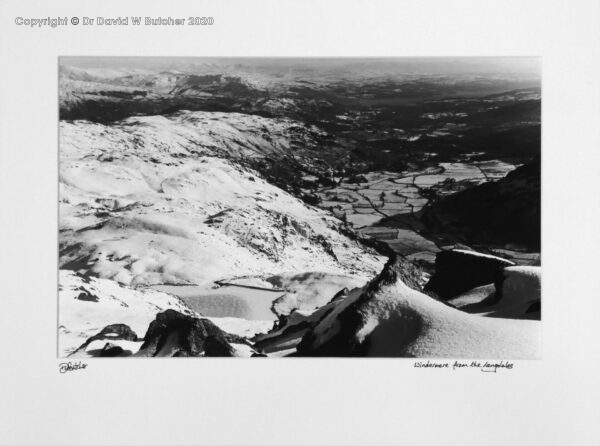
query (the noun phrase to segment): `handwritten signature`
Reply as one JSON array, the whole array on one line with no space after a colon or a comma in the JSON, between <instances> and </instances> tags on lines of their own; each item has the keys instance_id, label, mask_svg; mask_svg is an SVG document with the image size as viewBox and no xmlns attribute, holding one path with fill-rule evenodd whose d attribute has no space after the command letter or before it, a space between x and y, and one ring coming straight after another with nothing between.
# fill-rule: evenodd
<instances>
[{"instance_id":1,"label":"handwritten signature","mask_svg":"<svg viewBox=\"0 0 600 446\"><path fill-rule=\"evenodd\" d=\"M78 360L78 362L68 362L60 363L59 366L59 371L61 374L64 373L84 369L89 365Z\"/></svg>"}]
</instances>

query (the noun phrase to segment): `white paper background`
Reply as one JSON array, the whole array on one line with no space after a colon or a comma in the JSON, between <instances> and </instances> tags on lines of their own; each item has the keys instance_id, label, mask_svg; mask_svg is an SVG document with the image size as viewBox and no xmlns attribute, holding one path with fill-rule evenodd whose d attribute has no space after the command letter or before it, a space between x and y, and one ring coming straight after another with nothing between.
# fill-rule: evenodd
<instances>
[{"instance_id":1,"label":"white paper background","mask_svg":"<svg viewBox=\"0 0 600 446\"><path fill-rule=\"evenodd\" d=\"M0 5L0 206L0 336L3 359L0 369L0 444L124 445L243 444L396 444L419 445L521 444L534 445L591 444L598 441L600 415L597 370L599 359L598 227L600 179L599 3L594 1L329 1L169 1L3 1ZM516 370L494 374L471 370L456 372L415 369L411 360L352 360L318 359L250 360L188 359L172 360L89 360L87 370L59 375L56 356L57 228L57 57L61 55L260 56L391 56L538 55L543 57L543 168L544 360L516 362ZM73 26L33 29L13 24L15 17L213 16L213 27L123 27Z\"/></svg>"}]
</instances>

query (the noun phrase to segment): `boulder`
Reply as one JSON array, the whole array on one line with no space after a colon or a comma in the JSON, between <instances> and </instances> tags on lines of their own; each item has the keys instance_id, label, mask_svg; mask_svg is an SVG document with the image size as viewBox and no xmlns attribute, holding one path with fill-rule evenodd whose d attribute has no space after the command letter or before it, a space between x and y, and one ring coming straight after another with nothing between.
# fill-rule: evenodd
<instances>
[{"instance_id":1,"label":"boulder","mask_svg":"<svg viewBox=\"0 0 600 446\"><path fill-rule=\"evenodd\" d=\"M138 341L138 336L127 324L112 324L103 328L100 332L86 340L73 354L85 352L89 344L94 341L101 340L113 341L117 340Z\"/></svg>"},{"instance_id":2,"label":"boulder","mask_svg":"<svg viewBox=\"0 0 600 446\"><path fill-rule=\"evenodd\" d=\"M83 301L96 302L100 301L98 297L90 293L86 290L83 290L75 299Z\"/></svg>"},{"instance_id":3,"label":"boulder","mask_svg":"<svg viewBox=\"0 0 600 446\"><path fill-rule=\"evenodd\" d=\"M443 300L448 300L474 288L502 280L504 268L514 266L513 262L499 257L471 251L454 249L437 253L435 263L435 272L424 288L424 292L433 292Z\"/></svg>"},{"instance_id":4,"label":"boulder","mask_svg":"<svg viewBox=\"0 0 600 446\"><path fill-rule=\"evenodd\" d=\"M136 356L157 357L190 356L194 357L203 356L234 356L234 350L230 343L247 343L243 338L224 332L208 319L202 319L183 314L171 309L158 313L155 320L151 322L144 338L144 342Z\"/></svg>"}]
</instances>

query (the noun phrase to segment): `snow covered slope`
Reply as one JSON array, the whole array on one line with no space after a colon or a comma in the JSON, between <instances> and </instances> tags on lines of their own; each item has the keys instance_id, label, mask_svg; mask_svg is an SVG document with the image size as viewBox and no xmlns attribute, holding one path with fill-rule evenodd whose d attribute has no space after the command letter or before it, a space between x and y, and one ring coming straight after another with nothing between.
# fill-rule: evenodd
<instances>
[{"instance_id":1,"label":"snow covered slope","mask_svg":"<svg viewBox=\"0 0 600 446\"><path fill-rule=\"evenodd\" d=\"M495 285L488 285L475 288L448 301L452 305L466 312L483 316L522 319L541 320L541 267L527 266L512 266L504 269L502 273L503 279Z\"/></svg>"},{"instance_id":2,"label":"snow covered slope","mask_svg":"<svg viewBox=\"0 0 600 446\"><path fill-rule=\"evenodd\" d=\"M362 290L355 291L321 319L317 325L304 336L298 347L299 354L310 356L368 356L427 357L532 359L540 357L541 323L537 321L491 318L469 314L450 307L409 287L403 282L405 278L404 267L397 261L390 261L380 276Z\"/></svg>"},{"instance_id":3,"label":"snow covered slope","mask_svg":"<svg viewBox=\"0 0 600 446\"><path fill-rule=\"evenodd\" d=\"M234 160L209 156L216 155L232 158L293 151L293 138L285 137L292 131L284 123L253 116L198 112L182 112L169 117L131 118L111 126L82 122L60 122L60 268L87 271L93 275L131 285L170 284L201 284L241 276L271 276L275 274L319 271L335 274L348 274L367 280L381 267L382 259L338 232L340 222L325 212L309 206L263 180L253 171L237 165ZM262 137L253 134L259 126L264 126Z\"/></svg>"},{"instance_id":4,"label":"snow covered slope","mask_svg":"<svg viewBox=\"0 0 600 446\"><path fill-rule=\"evenodd\" d=\"M131 117L108 126L83 121L61 122L61 134L64 138L60 151L70 152L79 148L81 143L92 143L93 153L97 155L104 153L108 156L115 149L135 150L138 156L147 159L154 158L153 162L171 161L167 156L186 157L197 155L212 155L253 157L272 154L288 155L295 149L310 146L321 133L316 127L309 127L290 119L274 119L237 113L203 112L182 111L166 116L147 116Z\"/></svg>"},{"instance_id":5,"label":"snow covered slope","mask_svg":"<svg viewBox=\"0 0 600 446\"><path fill-rule=\"evenodd\" d=\"M199 315L190 309L179 299L172 295L153 290L145 289L140 291L119 285L116 281L86 277L71 271L60 270L59 280L59 357L65 357L82 345L87 339L99 332L106 326L112 324L127 324L139 337L143 337L150 323L161 310L172 309L187 315L198 317Z\"/></svg>"}]
</instances>

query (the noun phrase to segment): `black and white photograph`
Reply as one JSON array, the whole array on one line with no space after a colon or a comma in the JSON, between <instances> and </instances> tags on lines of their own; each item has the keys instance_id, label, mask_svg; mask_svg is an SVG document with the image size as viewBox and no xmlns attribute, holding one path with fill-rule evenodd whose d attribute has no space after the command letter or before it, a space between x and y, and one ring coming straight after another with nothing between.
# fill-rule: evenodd
<instances>
[{"instance_id":1,"label":"black and white photograph","mask_svg":"<svg viewBox=\"0 0 600 446\"><path fill-rule=\"evenodd\" d=\"M600 130L600 2L524 0L102 0L0 0L0 303L0 446L507 446L574 446L595 444L600 436L598 253L600 242Z\"/></svg>"},{"instance_id":2,"label":"black and white photograph","mask_svg":"<svg viewBox=\"0 0 600 446\"><path fill-rule=\"evenodd\" d=\"M59 188L59 356L68 358L220 356L243 357L337 356L377 357L531 359L540 358L541 298L541 77L539 57L346 58L269 58L61 57L59 63L60 150Z\"/></svg>"}]
</instances>

